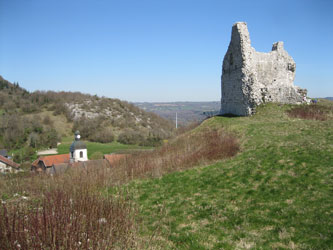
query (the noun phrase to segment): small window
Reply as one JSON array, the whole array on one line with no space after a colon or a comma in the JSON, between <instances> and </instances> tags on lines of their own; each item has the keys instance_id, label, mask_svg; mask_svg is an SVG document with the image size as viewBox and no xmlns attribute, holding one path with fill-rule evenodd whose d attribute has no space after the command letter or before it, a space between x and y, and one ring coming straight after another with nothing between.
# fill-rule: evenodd
<instances>
[{"instance_id":1,"label":"small window","mask_svg":"<svg viewBox=\"0 0 333 250\"><path fill-rule=\"evenodd\" d=\"M80 158L83 158L83 151L80 151Z\"/></svg>"}]
</instances>

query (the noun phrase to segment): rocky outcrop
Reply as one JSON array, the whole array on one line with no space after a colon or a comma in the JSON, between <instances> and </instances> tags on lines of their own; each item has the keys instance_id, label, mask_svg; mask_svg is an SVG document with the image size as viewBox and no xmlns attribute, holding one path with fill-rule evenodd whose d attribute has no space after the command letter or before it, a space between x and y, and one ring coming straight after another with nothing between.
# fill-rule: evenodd
<instances>
[{"instance_id":1,"label":"rocky outcrop","mask_svg":"<svg viewBox=\"0 0 333 250\"><path fill-rule=\"evenodd\" d=\"M226 54L223 61L222 76L222 89L221 114L232 114L242 116L252 115L255 111L255 108L262 103L271 102L287 103L292 104L301 103L306 101L306 95L307 91L296 86L293 83L295 76L296 65L294 60L284 49L283 42L278 42L273 44L272 51L268 53L257 52L251 45L247 24L243 22L239 22L233 25L231 40Z\"/></svg>"}]
</instances>

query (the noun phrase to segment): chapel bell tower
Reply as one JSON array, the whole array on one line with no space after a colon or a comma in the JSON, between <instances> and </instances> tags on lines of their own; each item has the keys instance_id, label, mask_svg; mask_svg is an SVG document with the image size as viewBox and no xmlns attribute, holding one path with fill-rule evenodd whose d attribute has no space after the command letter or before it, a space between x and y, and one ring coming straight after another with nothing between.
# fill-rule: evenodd
<instances>
[{"instance_id":1,"label":"chapel bell tower","mask_svg":"<svg viewBox=\"0 0 333 250\"><path fill-rule=\"evenodd\" d=\"M71 163L76 162L88 161L87 153L87 149L86 144L82 141L80 139L80 135L79 131L76 131L75 134L75 138L73 142L70 147L70 161Z\"/></svg>"}]
</instances>

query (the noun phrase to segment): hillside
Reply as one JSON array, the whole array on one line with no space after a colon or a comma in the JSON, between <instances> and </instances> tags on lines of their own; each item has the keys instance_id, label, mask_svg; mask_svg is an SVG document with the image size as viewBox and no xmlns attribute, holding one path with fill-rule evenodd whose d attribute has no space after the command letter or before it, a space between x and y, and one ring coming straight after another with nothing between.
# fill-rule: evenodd
<instances>
[{"instance_id":1,"label":"hillside","mask_svg":"<svg viewBox=\"0 0 333 250\"><path fill-rule=\"evenodd\" d=\"M236 157L207 165L198 166L190 170L168 174L160 178L132 182L127 186L131 191L134 202L138 204L145 228L142 233L147 237L156 234L155 244L165 249L288 249L332 249L333 245L332 229L333 221L333 198L332 194L333 180L333 147L333 105L326 101L319 101L329 115L326 121L312 120L289 117L287 111L292 107L273 104L261 106L253 117L240 117L236 118L216 117L206 120L195 132L223 128L236 134L241 144L241 151Z\"/></svg>"},{"instance_id":2,"label":"hillside","mask_svg":"<svg viewBox=\"0 0 333 250\"><path fill-rule=\"evenodd\" d=\"M34 175L0 176L0 196L2 201L0 223L0 241L8 248L15 248L19 242L23 249L31 249L42 246L49 249L78 247L98 249L302 249L333 249L332 229L333 219L332 203L333 169L332 163L333 147L333 103L322 99L315 105L298 106L271 104L260 106L253 117L215 117L204 121L200 126L179 136L153 151L130 155L110 168L102 168L97 161L94 167L84 171L74 168L66 174L53 177ZM46 234L44 228L53 229Z\"/></svg>"},{"instance_id":3,"label":"hillside","mask_svg":"<svg viewBox=\"0 0 333 250\"><path fill-rule=\"evenodd\" d=\"M187 125L194 122L200 122L205 119L212 114L216 114L220 109L221 104L218 100L214 102L164 102L160 103L152 102L147 102L133 103L138 107L146 111L154 113L164 118L173 121L175 124L176 116L177 112L178 125L182 126Z\"/></svg>"},{"instance_id":4,"label":"hillside","mask_svg":"<svg viewBox=\"0 0 333 250\"><path fill-rule=\"evenodd\" d=\"M83 139L96 142L108 143L116 140L122 143L129 144L141 144L145 146L153 146L159 143L163 139L170 137L174 126L168 121L152 113L147 112L127 102L116 99L88 95L77 92L70 92L36 91L31 93L19 86L19 83L12 83L0 77L0 120L0 148L6 147L9 150L14 150L26 148L27 160L34 149L53 147L64 137L71 136L76 129L80 130Z\"/></svg>"}]
</instances>

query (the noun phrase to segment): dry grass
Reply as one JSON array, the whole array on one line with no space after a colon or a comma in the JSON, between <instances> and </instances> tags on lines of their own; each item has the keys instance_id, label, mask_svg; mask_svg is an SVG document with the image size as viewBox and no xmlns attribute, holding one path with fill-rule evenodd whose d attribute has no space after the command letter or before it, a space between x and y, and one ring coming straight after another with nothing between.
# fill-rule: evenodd
<instances>
[{"instance_id":1,"label":"dry grass","mask_svg":"<svg viewBox=\"0 0 333 250\"><path fill-rule=\"evenodd\" d=\"M73 169L65 174L51 177L44 175L0 176L0 194L3 201L0 205L0 241L2 246L7 249L75 249L80 248L91 249L130 248L147 247L147 242L141 238L137 236L137 226L134 219L138 213L126 198L126 194L121 191L112 195L103 195L102 190L113 185L125 183L136 178L157 177L169 172L186 169L200 164L235 155L239 148L236 139L222 131L213 130L202 133L190 133L184 134L173 141L152 152L137 153L118 162L117 166L110 168L95 165L93 169Z\"/></svg>"},{"instance_id":2,"label":"dry grass","mask_svg":"<svg viewBox=\"0 0 333 250\"><path fill-rule=\"evenodd\" d=\"M234 156L239 151L239 146L235 137L226 133L222 130L210 130L194 134L188 133L181 136L169 143L154 151L131 155L118 162L113 170L114 174L112 178L116 177L115 181L121 182L144 177L159 177L166 173L182 170L202 164L208 163L216 160Z\"/></svg>"},{"instance_id":3,"label":"dry grass","mask_svg":"<svg viewBox=\"0 0 333 250\"><path fill-rule=\"evenodd\" d=\"M113 196L106 196L99 192L102 186L107 185L108 168L97 168L89 171L74 170L65 175L52 177L46 176L29 176L21 178L14 178L6 180L7 187L1 192L3 197L6 189L8 198L0 204L0 238L1 246L5 249L76 249L80 248L91 249L130 248L134 245L135 230L134 219L135 211L126 199L126 194L117 197Z\"/></svg>"},{"instance_id":4,"label":"dry grass","mask_svg":"<svg viewBox=\"0 0 333 250\"><path fill-rule=\"evenodd\" d=\"M313 104L311 105L304 105L295 107L288 111L288 115L291 117L304 119L313 120L317 120L324 121L328 119L328 116L331 111L331 108L327 106Z\"/></svg>"},{"instance_id":5,"label":"dry grass","mask_svg":"<svg viewBox=\"0 0 333 250\"><path fill-rule=\"evenodd\" d=\"M44 193L45 197L40 201L26 202L20 202L12 206L3 204L1 210L0 237L0 241L5 249L19 248L28 249L76 249L80 247L87 249L106 249L117 246L130 246L130 241L131 231L133 224L129 217L130 211L123 201L108 199L92 194L88 192L74 195L62 190L55 190Z\"/></svg>"}]
</instances>

